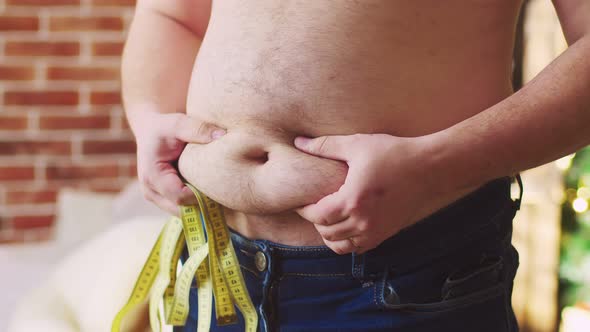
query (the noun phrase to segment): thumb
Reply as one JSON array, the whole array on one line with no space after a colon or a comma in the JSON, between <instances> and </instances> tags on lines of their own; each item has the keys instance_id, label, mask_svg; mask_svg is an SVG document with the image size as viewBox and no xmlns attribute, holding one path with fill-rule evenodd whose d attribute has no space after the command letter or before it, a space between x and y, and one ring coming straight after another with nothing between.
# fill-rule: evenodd
<instances>
[{"instance_id":1,"label":"thumb","mask_svg":"<svg viewBox=\"0 0 590 332\"><path fill-rule=\"evenodd\" d=\"M206 144L222 136L226 133L225 130L211 123L199 120L181 113L176 113L173 126L174 134L177 139L184 142Z\"/></svg>"},{"instance_id":2,"label":"thumb","mask_svg":"<svg viewBox=\"0 0 590 332\"><path fill-rule=\"evenodd\" d=\"M300 136L296 137L294 143L295 147L307 153L321 157L343 161L347 161L348 153L352 144L352 135L347 136L323 136L315 138L309 138Z\"/></svg>"}]
</instances>

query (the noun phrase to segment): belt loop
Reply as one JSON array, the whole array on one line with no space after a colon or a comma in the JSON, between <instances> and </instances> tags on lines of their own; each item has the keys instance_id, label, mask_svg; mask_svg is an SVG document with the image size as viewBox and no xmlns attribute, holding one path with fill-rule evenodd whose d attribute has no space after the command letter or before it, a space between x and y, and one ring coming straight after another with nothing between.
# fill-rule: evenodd
<instances>
[{"instance_id":1,"label":"belt loop","mask_svg":"<svg viewBox=\"0 0 590 332\"><path fill-rule=\"evenodd\" d=\"M352 274L354 278L359 279L363 279L365 276L365 254L363 254L357 255L357 254L353 252L352 255Z\"/></svg>"},{"instance_id":2,"label":"belt loop","mask_svg":"<svg viewBox=\"0 0 590 332\"><path fill-rule=\"evenodd\" d=\"M519 197L516 199L514 201L517 210L520 210L523 194L523 185L520 173L517 173L515 177L519 187Z\"/></svg>"}]
</instances>

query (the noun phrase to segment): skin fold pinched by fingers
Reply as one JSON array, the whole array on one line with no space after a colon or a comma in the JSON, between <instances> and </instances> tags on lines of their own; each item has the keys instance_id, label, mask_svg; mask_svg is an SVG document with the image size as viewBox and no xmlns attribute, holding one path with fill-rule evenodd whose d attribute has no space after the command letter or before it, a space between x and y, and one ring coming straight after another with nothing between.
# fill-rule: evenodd
<instances>
[{"instance_id":1,"label":"skin fold pinched by fingers","mask_svg":"<svg viewBox=\"0 0 590 332\"><path fill-rule=\"evenodd\" d=\"M194 195L188 195L188 192L184 190L185 186L178 176L178 175L175 171L162 175L158 184L159 186L159 193L170 201L176 205L180 205L190 203L195 203L196 201Z\"/></svg>"},{"instance_id":2,"label":"skin fold pinched by fingers","mask_svg":"<svg viewBox=\"0 0 590 332\"><path fill-rule=\"evenodd\" d=\"M356 251L358 249L349 241L351 240L347 239L336 241L331 241L324 239L324 243L337 254L342 255L348 254Z\"/></svg>"},{"instance_id":3,"label":"skin fold pinched by fingers","mask_svg":"<svg viewBox=\"0 0 590 332\"><path fill-rule=\"evenodd\" d=\"M205 145L188 144L181 155L178 164L180 172L185 179L208 196L229 209L245 213L264 216L291 211L305 205L316 202L323 197L337 191L343 182L348 168L343 162L320 158L306 154L285 143L276 143L270 144L258 134L236 130L228 130L227 134L215 141Z\"/></svg>"},{"instance_id":4,"label":"skin fold pinched by fingers","mask_svg":"<svg viewBox=\"0 0 590 332\"><path fill-rule=\"evenodd\" d=\"M186 144L182 139L191 139L195 137L197 124L201 124L200 128L199 140L206 142L211 141L212 131L220 129L212 125L202 122L179 113L167 114L150 113L146 117L146 121L149 120L137 138L138 144L137 154L138 164L138 176L142 187L150 188L146 192L153 191L154 195L149 195L149 199L159 207L169 212L177 214L178 206L182 204L195 204L196 200L193 194L185 186L174 165L180 156Z\"/></svg>"},{"instance_id":5,"label":"skin fold pinched by fingers","mask_svg":"<svg viewBox=\"0 0 590 332\"><path fill-rule=\"evenodd\" d=\"M344 161L347 161L348 152L358 141L358 137L355 135L340 136L342 135L335 135L331 136L324 136L315 138L297 137L294 142L295 146L301 150L314 155L320 155L325 158Z\"/></svg>"},{"instance_id":6,"label":"skin fold pinched by fingers","mask_svg":"<svg viewBox=\"0 0 590 332\"><path fill-rule=\"evenodd\" d=\"M205 144L209 143L225 134L225 129L218 127L211 123L199 120L183 114L178 117L174 130L177 139L186 143L192 143Z\"/></svg>"},{"instance_id":7,"label":"skin fold pinched by fingers","mask_svg":"<svg viewBox=\"0 0 590 332\"><path fill-rule=\"evenodd\" d=\"M322 154L313 154L320 157L347 160L348 172L344 183L338 191L321 199L317 203L306 206L299 210L302 216L313 223L326 244L337 253L363 252L372 249L384 240L416 220L414 213L416 207L405 202L411 196L422 197L421 186L408 186L416 176L413 170L399 167L398 162L406 158L406 167L411 164L416 153L406 153L411 148L417 148L409 140L386 135L363 135L357 134L350 137L340 136L321 137L310 141L304 150L317 151L321 145ZM349 240L353 236L355 245ZM332 146L337 151L329 151Z\"/></svg>"},{"instance_id":8,"label":"skin fold pinched by fingers","mask_svg":"<svg viewBox=\"0 0 590 332\"><path fill-rule=\"evenodd\" d=\"M305 206L296 210L299 215L311 222L318 225L331 225L339 222L349 217L350 215L350 209L347 208L347 191L344 184L339 190L322 198L316 203Z\"/></svg>"},{"instance_id":9,"label":"skin fold pinched by fingers","mask_svg":"<svg viewBox=\"0 0 590 332\"><path fill-rule=\"evenodd\" d=\"M324 225L315 225L315 227L322 236L324 238L331 241L343 240L361 233L356 225L354 220L349 218L334 224L326 226Z\"/></svg>"}]
</instances>

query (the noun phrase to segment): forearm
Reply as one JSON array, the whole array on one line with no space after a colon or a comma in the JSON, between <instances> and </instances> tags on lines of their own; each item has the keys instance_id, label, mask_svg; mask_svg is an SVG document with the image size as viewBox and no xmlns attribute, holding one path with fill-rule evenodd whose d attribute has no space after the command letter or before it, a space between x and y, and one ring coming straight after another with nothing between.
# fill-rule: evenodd
<instances>
[{"instance_id":1,"label":"forearm","mask_svg":"<svg viewBox=\"0 0 590 332\"><path fill-rule=\"evenodd\" d=\"M467 188L479 185L489 180L538 166L576 151L590 143L590 35L586 35L575 43L529 83L512 96L482 112L445 130L429 135L428 140L429 161L453 183L444 184L445 187L457 186Z\"/></svg>"},{"instance_id":2,"label":"forearm","mask_svg":"<svg viewBox=\"0 0 590 332\"><path fill-rule=\"evenodd\" d=\"M131 128L136 135L141 123L142 115L146 111L169 112L184 112L185 108L188 88L193 66L201 41L197 35L183 24L149 5L148 1L138 3L135 17L130 29L122 60L122 86L123 102Z\"/></svg>"}]
</instances>

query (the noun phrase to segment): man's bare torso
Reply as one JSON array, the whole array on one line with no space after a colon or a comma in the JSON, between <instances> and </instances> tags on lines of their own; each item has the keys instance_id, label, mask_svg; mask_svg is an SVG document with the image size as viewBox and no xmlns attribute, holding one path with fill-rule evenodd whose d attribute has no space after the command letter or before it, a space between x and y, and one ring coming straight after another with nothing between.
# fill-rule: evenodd
<instances>
[{"instance_id":1,"label":"man's bare torso","mask_svg":"<svg viewBox=\"0 0 590 332\"><path fill-rule=\"evenodd\" d=\"M444 129L490 107L512 93L511 73L514 32L520 1L500 0L436 0L288 1L265 0L248 2L226 0L214 2L208 29L194 67L187 104L187 114L226 128L226 135L207 145L188 144L180 159L179 167L183 176L211 197L227 207L226 216L230 227L247 236L293 245L310 245L323 243L312 224L299 217L292 209L314 202L338 189L345 179L347 168L344 163L310 156L294 148L293 139L297 136L347 135L357 133L385 133L398 136L419 136Z\"/></svg>"}]
</instances>

